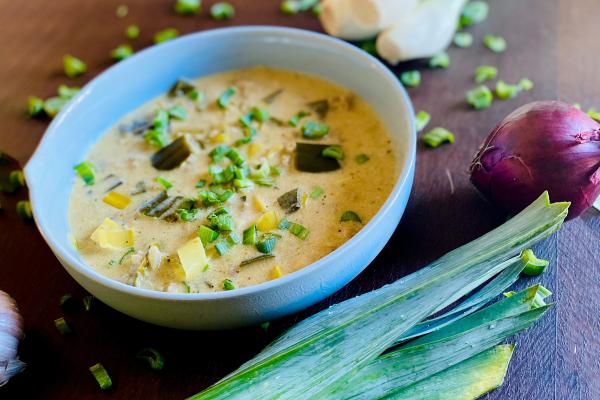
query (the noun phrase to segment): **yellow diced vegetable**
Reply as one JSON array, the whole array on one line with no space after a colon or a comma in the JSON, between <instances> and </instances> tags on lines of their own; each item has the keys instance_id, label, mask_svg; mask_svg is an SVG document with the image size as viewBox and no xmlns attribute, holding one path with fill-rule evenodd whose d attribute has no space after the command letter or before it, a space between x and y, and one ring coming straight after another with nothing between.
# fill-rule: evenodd
<instances>
[{"instance_id":1,"label":"yellow diced vegetable","mask_svg":"<svg viewBox=\"0 0 600 400\"><path fill-rule=\"evenodd\" d=\"M279 278L283 276L283 273L280 267L281 266L276 265L271 269L270 274L271 279L275 279Z\"/></svg>"},{"instance_id":2,"label":"yellow diced vegetable","mask_svg":"<svg viewBox=\"0 0 600 400\"><path fill-rule=\"evenodd\" d=\"M279 221L275 211L270 211L265 213L260 217L256 223L257 229L264 232L267 232L277 228L279 223Z\"/></svg>"},{"instance_id":3,"label":"yellow diced vegetable","mask_svg":"<svg viewBox=\"0 0 600 400\"><path fill-rule=\"evenodd\" d=\"M127 207L131 202L131 198L125 195L112 191L103 198L103 202L114 207L118 209L123 209Z\"/></svg>"},{"instance_id":4,"label":"yellow diced vegetable","mask_svg":"<svg viewBox=\"0 0 600 400\"><path fill-rule=\"evenodd\" d=\"M91 234L91 239L103 248L114 249L118 249L130 247L134 246L134 231L130 229L125 229L109 218L105 218L104 222Z\"/></svg>"},{"instance_id":5,"label":"yellow diced vegetable","mask_svg":"<svg viewBox=\"0 0 600 400\"><path fill-rule=\"evenodd\" d=\"M201 239L197 237L188 242L178 249L177 251L181 265L185 273L185 277L187 281L192 281L201 274L208 263L208 259L206 255Z\"/></svg>"},{"instance_id":6,"label":"yellow diced vegetable","mask_svg":"<svg viewBox=\"0 0 600 400\"><path fill-rule=\"evenodd\" d=\"M254 157L259 156L262 150L262 145L258 143L250 143L247 148L247 152L249 157Z\"/></svg>"},{"instance_id":7,"label":"yellow diced vegetable","mask_svg":"<svg viewBox=\"0 0 600 400\"><path fill-rule=\"evenodd\" d=\"M304 207L308 203L309 197L308 193L303 193L301 200L301 205Z\"/></svg>"},{"instance_id":8,"label":"yellow diced vegetable","mask_svg":"<svg viewBox=\"0 0 600 400\"><path fill-rule=\"evenodd\" d=\"M214 246L206 250L206 255L209 260L213 258L218 254L215 247Z\"/></svg>"},{"instance_id":9,"label":"yellow diced vegetable","mask_svg":"<svg viewBox=\"0 0 600 400\"><path fill-rule=\"evenodd\" d=\"M253 195L252 200L253 205L257 210L261 212L265 212L268 211L268 207L266 203L260 197L256 195Z\"/></svg>"},{"instance_id":10,"label":"yellow diced vegetable","mask_svg":"<svg viewBox=\"0 0 600 400\"><path fill-rule=\"evenodd\" d=\"M214 143L224 143L229 140L227 139L229 138L227 134L226 133L222 133L212 137L211 141Z\"/></svg>"}]
</instances>

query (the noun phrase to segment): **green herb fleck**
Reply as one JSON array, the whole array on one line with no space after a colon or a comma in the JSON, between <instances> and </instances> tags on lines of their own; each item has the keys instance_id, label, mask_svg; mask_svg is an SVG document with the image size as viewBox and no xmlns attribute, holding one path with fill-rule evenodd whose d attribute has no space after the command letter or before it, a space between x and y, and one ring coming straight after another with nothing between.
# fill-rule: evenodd
<instances>
[{"instance_id":1,"label":"green herb fleck","mask_svg":"<svg viewBox=\"0 0 600 400\"><path fill-rule=\"evenodd\" d=\"M496 53L500 53L505 51L507 47L507 44L504 38L499 36L496 36L489 34L484 37L484 45L490 50Z\"/></svg>"},{"instance_id":2,"label":"green herb fleck","mask_svg":"<svg viewBox=\"0 0 600 400\"><path fill-rule=\"evenodd\" d=\"M510 99L516 97L521 91L521 87L518 85L510 85L501 80L496 83L495 93L498 98L504 100Z\"/></svg>"},{"instance_id":3,"label":"green herb fleck","mask_svg":"<svg viewBox=\"0 0 600 400\"><path fill-rule=\"evenodd\" d=\"M534 82L527 78L522 78L519 82L518 84L522 90L527 91L532 90L534 86Z\"/></svg>"},{"instance_id":4,"label":"green herb fleck","mask_svg":"<svg viewBox=\"0 0 600 400\"><path fill-rule=\"evenodd\" d=\"M99 385L101 390L106 390L112 386L112 381L106 370L102 364L98 363L88 368L96 380Z\"/></svg>"},{"instance_id":5,"label":"green herb fleck","mask_svg":"<svg viewBox=\"0 0 600 400\"><path fill-rule=\"evenodd\" d=\"M451 62L449 55L445 52L440 52L432 57L429 61L429 66L432 68L442 68L446 69L450 66Z\"/></svg>"},{"instance_id":6,"label":"green herb fleck","mask_svg":"<svg viewBox=\"0 0 600 400\"><path fill-rule=\"evenodd\" d=\"M233 96L237 93L237 88L232 86L227 89L218 99L217 103L220 108L225 109L227 108L229 104L232 97Z\"/></svg>"},{"instance_id":7,"label":"green herb fleck","mask_svg":"<svg viewBox=\"0 0 600 400\"><path fill-rule=\"evenodd\" d=\"M175 12L181 15L187 15L198 14L201 10L201 0L177 0L174 6Z\"/></svg>"},{"instance_id":8,"label":"green herb fleck","mask_svg":"<svg viewBox=\"0 0 600 400\"><path fill-rule=\"evenodd\" d=\"M344 222L353 221L357 222L362 223L362 221L358 214L356 212L349 210L350 211L345 211L342 215L340 219L340 222Z\"/></svg>"},{"instance_id":9,"label":"green herb fleck","mask_svg":"<svg viewBox=\"0 0 600 400\"><path fill-rule=\"evenodd\" d=\"M228 279L224 279L226 280L223 280L222 286L224 290L233 290L236 288L235 285L232 280Z\"/></svg>"},{"instance_id":10,"label":"green herb fleck","mask_svg":"<svg viewBox=\"0 0 600 400\"><path fill-rule=\"evenodd\" d=\"M413 70L411 71L406 71L401 74L400 77L401 82L406 86L411 87L418 87L421 83L421 73L417 70Z\"/></svg>"},{"instance_id":11,"label":"green herb fleck","mask_svg":"<svg viewBox=\"0 0 600 400\"><path fill-rule=\"evenodd\" d=\"M479 84L491 80L495 79L497 77L498 71L496 67L487 65L482 65L477 68L475 72L475 82Z\"/></svg>"},{"instance_id":12,"label":"green herb fleck","mask_svg":"<svg viewBox=\"0 0 600 400\"><path fill-rule=\"evenodd\" d=\"M217 20L232 19L235 15L235 11L234 6L227 2L219 2L214 4L211 8L210 13L213 19Z\"/></svg>"},{"instance_id":13,"label":"green herb fleck","mask_svg":"<svg viewBox=\"0 0 600 400\"><path fill-rule=\"evenodd\" d=\"M427 133L422 136L422 139L425 144L430 147L435 148L446 142L452 144L455 140L454 136L451 132L444 128L440 127L436 127Z\"/></svg>"},{"instance_id":14,"label":"green herb fleck","mask_svg":"<svg viewBox=\"0 0 600 400\"><path fill-rule=\"evenodd\" d=\"M453 41L455 45L456 46L460 48L467 48L472 46L474 40L472 34L468 32L457 32L454 37Z\"/></svg>"},{"instance_id":15,"label":"green herb fleck","mask_svg":"<svg viewBox=\"0 0 600 400\"><path fill-rule=\"evenodd\" d=\"M133 48L128 44L122 44L117 47L111 51L110 55L113 60L120 61L125 59L133 55Z\"/></svg>"},{"instance_id":16,"label":"green herb fleck","mask_svg":"<svg viewBox=\"0 0 600 400\"><path fill-rule=\"evenodd\" d=\"M322 188L323 187L318 186L314 187L310 194L310 197L315 200L321 197L325 192L326 191Z\"/></svg>"},{"instance_id":17,"label":"green herb fleck","mask_svg":"<svg viewBox=\"0 0 600 400\"><path fill-rule=\"evenodd\" d=\"M322 150L322 156L328 158L333 158L339 160L343 160L344 158L344 154L343 149L339 146L335 145L333 146L329 146Z\"/></svg>"},{"instance_id":18,"label":"green herb fleck","mask_svg":"<svg viewBox=\"0 0 600 400\"><path fill-rule=\"evenodd\" d=\"M361 153L363 154L360 154L355 157L355 161L360 165L361 165L369 161L370 159L370 158L367 154Z\"/></svg>"},{"instance_id":19,"label":"green herb fleck","mask_svg":"<svg viewBox=\"0 0 600 400\"><path fill-rule=\"evenodd\" d=\"M168 112L169 116L174 119L180 120L184 120L188 117L188 113L186 109L181 106L177 105L172 107L168 110Z\"/></svg>"},{"instance_id":20,"label":"green herb fleck","mask_svg":"<svg viewBox=\"0 0 600 400\"><path fill-rule=\"evenodd\" d=\"M89 162L85 161L73 167L76 173L77 173L87 186L95 184L95 178L94 165Z\"/></svg>"},{"instance_id":21,"label":"green herb fleck","mask_svg":"<svg viewBox=\"0 0 600 400\"><path fill-rule=\"evenodd\" d=\"M326 136L329 132L330 127L326 124L320 123L313 121L306 121L302 127L302 134L304 138L313 139L318 139Z\"/></svg>"},{"instance_id":22,"label":"green herb fleck","mask_svg":"<svg viewBox=\"0 0 600 400\"><path fill-rule=\"evenodd\" d=\"M154 35L154 43L157 44L165 42L176 38L179 34L178 30L174 28L168 28L158 32Z\"/></svg>"},{"instance_id":23,"label":"green herb fleck","mask_svg":"<svg viewBox=\"0 0 600 400\"><path fill-rule=\"evenodd\" d=\"M126 28L125 35L126 37L130 39L135 39L139 37L140 33L140 28L136 25L130 25Z\"/></svg>"},{"instance_id":24,"label":"green herb fleck","mask_svg":"<svg viewBox=\"0 0 600 400\"><path fill-rule=\"evenodd\" d=\"M490 89L486 85L481 85L476 88L471 90L466 93L466 98L469 105L478 110L489 108L491 106L493 99L493 95Z\"/></svg>"},{"instance_id":25,"label":"green herb fleck","mask_svg":"<svg viewBox=\"0 0 600 400\"><path fill-rule=\"evenodd\" d=\"M415 116L415 127L417 131L417 132L421 132L429 123L431 119L431 115L428 112L424 111L419 111Z\"/></svg>"},{"instance_id":26,"label":"green herb fleck","mask_svg":"<svg viewBox=\"0 0 600 400\"><path fill-rule=\"evenodd\" d=\"M87 67L85 63L81 60L71 55L66 54L63 58L63 66L66 76L71 77L75 77L83 74L87 71Z\"/></svg>"},{"instance_id":27,"label":"green herb fleck","mask_svg":"<svg viewBox=\"0 0 600 400\"><path fill-rule=\"evenodd\" d=\"M161 353L156 350L152 348L146 348L141 350L136 354L136 358L143 361L147 362L149 366L152 370L162 370L164 366L164 358Z\"/></svg>"},{"instance_id":28,"label":"green herb fleck","mask_svg":"<svg viewBox=\"0 0 600 400\"><path fill-rule=\"evenodd\" d=\"M31 117L35 117L40 116L43 114L44 110L44 101L40 98L36 96L29 96L28 99L28 108L27 115Z\"/></svg>"},{"instance_id":29,"label":"green herb fleck","mask_svg":"<svg viewBox=\"0 0 600 400\"><path fill-rule=\"evenodd\" d=\"M459 22L460 26L464 27L469 26L483 22L487 18L489 11L489 7L487 3L483 1L471 1L462 10Z\"/></svg>"}]
</instances>

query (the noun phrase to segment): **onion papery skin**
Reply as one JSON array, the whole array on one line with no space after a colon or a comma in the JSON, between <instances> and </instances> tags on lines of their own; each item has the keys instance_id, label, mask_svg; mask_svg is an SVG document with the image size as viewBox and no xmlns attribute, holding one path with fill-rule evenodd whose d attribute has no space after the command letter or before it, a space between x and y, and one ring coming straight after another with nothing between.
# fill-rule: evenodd
<instances>
[{"instance_id":1,"label":"onion papery skin","mask_svg":"<svg viewBox=\"0 0 600 400\"><path fill-rule=\"evenodd\" d=\"M592 205L600 193L600 124L576 107L560 101L539 101L522 106L510 114L492 131L479 150L470 167L471 181L483 194L491 202L513 214L518 213L539 196L543 191L548 190L552 201L571 201L568 219L575 218Z\"/></svg>"},{"instance_id":2,"label":"onion papery skin","mask_svg":"<svg viewBox=\"0 0 600 400\"><path fill-rule=\"evenodd\" d=\"M7 293L0 290L0 387L4 385L11 377L20 372L25 368L25 364L18 359L17 354L17 348L24 335L23 320L18 310L16 302Z\"/></svg>"}]
</instances>

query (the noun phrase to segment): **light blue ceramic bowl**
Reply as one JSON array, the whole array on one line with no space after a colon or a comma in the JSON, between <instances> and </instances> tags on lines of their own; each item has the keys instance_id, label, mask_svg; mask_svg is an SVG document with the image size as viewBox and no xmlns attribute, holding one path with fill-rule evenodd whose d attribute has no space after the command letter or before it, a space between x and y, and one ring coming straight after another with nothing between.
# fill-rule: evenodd
<instances>
[{"instance_id":1,"label":"light blue ceramic bowl","mask_svg":"<svg viewBox=\"0 0 600 400\"><path fill-rule=\"evenodd\" d=\"M301 310L323 299L343 287L366 267L386 244L401 218L410 193L414 174L416 141L412 107L408 96L396 77L375 58L347 43L324 35L294 29L271 27L240 27L215 30L193 34L150 48L112 67L89 83L61 112L53 121L35 153L25 168L33 212L38 228L54 253L69 274L89 292L108 305L132 317L163 326L188 329L224 329L259 323ZM193 78L254 65L264 65L298 71L317 75L353 90L373 106L391 133L399 160L400 176L390 196L375 217L354 237L332 253L305 268L275 280L238 290L201 294L180 294L148 291L108 279L87 266L70 244L67 211L69 196L74 179L73 166L82 160L98 138L124 115L151 99L167 91L179 76Z\"/></svg>"}]
</instances>

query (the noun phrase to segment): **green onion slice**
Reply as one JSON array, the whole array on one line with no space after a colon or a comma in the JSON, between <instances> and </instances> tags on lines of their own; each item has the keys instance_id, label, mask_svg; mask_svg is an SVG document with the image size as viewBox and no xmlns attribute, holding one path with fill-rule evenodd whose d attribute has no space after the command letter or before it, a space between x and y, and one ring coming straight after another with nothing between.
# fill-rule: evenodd
<instances>
[{"instance_id":1,"label":"green onion slice","mask_svg":"<svg viewBox=\"0 0 600 400\"><path fill-rule=\"evenodd\" d=\"M84 161L73 168L83 181L84 181L85 185L93 185L95 182L95 174L94 170L95 170L94 166L90 162Z\"/></svg>"},{"instance_id":2,"label":"green onion slice","mask_svg":"<svg viewBox=\"0 0 600 400\"><path fill-rule=\"evenodd\" d=\"M456 46L460 48L467 48L472 46L474 40L472 34L468 32L457 32L454 37L453 41L455 45Z\"/></svg>"},{"instance_id":3,"label":"green onion slice","mask_svg":"<svg viewBox=\"0 0 600 400\"><path fill-rule=\"evenodd\" d=\"M198 230L198 235L204 245L208 245L208 244L213 242L218 238L219 234L219 233L207 226L203 225L201 225Z\"/></svg>"},{"instance_id":4,"label":"green onion slice","mask_svg":"<svg viewBox=\"0 0 600 400\"><path fill-rule=\"evenodd\" d=\"M243 231L243 236L242 243L245 245L255 245L257 236L257 229L255 224L254 224L250 226L250 227Z\"/></svg>"},{"instance_id":5,"label":"green onion slice","mask_svg":"<svg viewBox=\"0 0 600 400\"><path fill-rule=\"evenodd\" d=\"M459 26L464 27L469 26L483 22L487 18L489 11L489 7L487 3L483 1L470 1L462 10L459 22Z\"/></svg>"},{"instance_id":6,"label":"green onion slice","mask_svg":"<svg viewBox=\"0 0 600 400\"><path fill-rule=\"evenodd\" d=\"M429 61L429 66L432 68L442 68L446 69L450 66L451 62L449 55L445 52L440 52L432 57Z\"/></svg>"},{"instance_id":7,"label":"green onion slice","mask_svg":"<svg viewBox=\"0 0 600 400\"><path fill-rule=\"evenodd\" d=\"M174 9L177 14L184 15L189 15L198 14L201 10L201 0L177 0L174 6Z\"/></svg>"},{"instance_id":8,"label":"green onion slice","mask_svg":"<svg viewBox=\"0 0 600 400\"><path fill-rule=\"evenodd\" d=\"M476 88L471 90L466 93L466 97L468 104L477 110L485 109L490 107L493 101L493 95L490 89L486 85L481 85Z\"/></svg>"},{"instance_id":9,"label":"green onion slice","mask_svg":"<svg viewBox=\"0 0 600 400\"><path fill-rule=\"evenodd\" d=\"M489 34L484 37L484 45L490 50L496 53L500 53L505 51L507 47L507 44L504 38L499 36L496 36Z\"/></svg>"},{"instance_id":10,"label":"green onion slice","mask_svg":"<svg viewBox=\"0 0 600 400\"><path fill-rule=\"evenodd\" d=\"M235 10L234 6L227 2L219 2L214 4L211 8L210 13L213 19L217 20L232 19L235 15Z\"/></svg>"},{"instance_id":11,"label":"green onion slice","mask_svg":"<svg viewBox=\"0 0 600 400\"><path fill-rule=\"evenodd\" d=\"M155 44L157 44L165 42L176 38L179 34L178 30L174 28L168 28L158 32L155 34L153 39Z\"/></svg>"},{"instance_id":12,"label":"green onion slice","mask_svg":"<svg viewBox=\"0 0 600 400\"><path fill-rule=\"evenodd\" d=\"M419 111L415 116L415 125L417 132L419 132L423 130L429 123L431 119L431 115L427 112L425 111Z\"/></svg>"},{"instance_id":13,"label":"green onion slice","mask_svg":"<svg viewBox=\"0 0 600 400\"><path fill-rule=\"evenodd\" d=\"M54 323L57 329L61 335L65 335L71 333L72 331L71 327L70 326L63 317L54 320Z\"/></svg>"},{"instance_id":14,"label":"green onion slice","mask_svg":"<svg viewBox=\"0 0 600 400\"><path fill-rule=\"evenodd\" d=\"M436 127L424 135L423 135L422 139L425 144L430 147L435 148L442 144L446 142L452 144L455 140L454 136L451 132L444 128L440 127Z\"/></svg>"},{"instance_id":15,"label":"green onion slice","mask_svg":"<svg viewBox=\"0 0 600 400\"><path fill-rule=\"evenodd\" d=\"M29 96L28 99L28 104L27 115L31 117L35 117L40 116L43 114L44 110L44 100L36 96Z\"/></svg>"},{"instance_id":16,"label":"green onion slice","mask_svg":"<svg viewBox=\"0 0 600 400\"><path fill-rule=\"evenodd\" d=\"M305 240L308 236L310 232L307 228L300 224L292 222L290 222L288 228L289 232L296 236L302 240Z\"/></svg>"},{"instance_id":17,"label":"green onion slice","mask_svg":"<svg viewBox=\"0 0 600 400\"><path fill-rule=\"evenodd\" d=\"M183 120L187 118L188 117L188 113L186 109L181 106L177 105L172 107L168 110L168 114L171 118L179 120Z\"/></svg>"},{"instance_id":18,"label":"green onion slice","mask_svg":"<svg viewBox=\"0 0 600 400\"><path fill-rule=\"evenodd\" d=\"M302 134L304 138L313 139L318 139L323 137L328 134L330 129L328 125L320 123L313 121L306 121L302 127Z\"/></svg>"},{"instance_id":19,"label":"green onion slice","mask_svg":"<svg viewBox=\"0 0 600 400\"><path fill-rule=\"evenodd\" d=\"M155 349L151 348L145 348L137 352L136 357L139 360L145 361L152 370L162 370L164 366L164 359L161 353Z\"/></svg>"},{"instance_id":20,"label":"green onion slice","mask_svg":"<svg viewBox=\"0 0 600 400\"><path fill-rule=\"evenodd\" d=\"M293 127L297 127L298 126L301 119L306 117L310 115L310 113L304 111L300 111L288 121L288 124Z\"/></svg>"},{"instance_id":21,"label":"green onion slice","mask_svg":"<svg viewBox=\"0 0 600 400\"><path fill-rule=\"evenodd\" d=\"M165 178L160 176L159 176L155 178L156 182L163 186L163 187L167 190L173 187L173 184Z\"/></svg>"},{"instance_id":22,"label":"green onion slice","mask_svg":"<svg viewBox=\"0 0 600 400\"><path fill-rule=\"evenodd\" d=\"M224 290L233 290L236 288L234 283L233 281L229 279L224 279L226 280L223 280L222 286Z\"/></svg>"},{"instance_id":23,"label":"green onion slice","mask_svg":"<svg viewBox=\"0 0 600 400\"><path fill-rule=\"evenodd\" d=\"M84 74L87 70L87 65L81 60L71 55L68 54L63 57L63 65L64 71L67 77L75 77Z\"/></svg>"},{"instance_id":24,"label":"green onion slice","mask_svg":"<svg viewBox=\"0 0 600 400\"><path fill-rule=\"evenodd\" d=\"M130 39L135 39L139 37L140 33L140 28L136 25L128 25L125 32L125 36Z\"/></svg>"},{"instance_id":25,"label":"green onion slice","mask_svg":"<svg viewBox=\"0 0 600 400\"><path fill-rule=\"evenodd\" d=\"M495 91L496 95L499 99L505 100L513 98L517 96L521 91L521 87L518 85L512 85L508 84L501 80L496 83Z\"/></svg>"},{"instance_id":26,"label":"green onion slice","mask_svg":"<svg viewBox=\"0 0 600 400\"><path fill-rule=\"evenodd\" d=\"M475 72L475 82L479 84L496 78L498 73L498 69L496 67L488 65L482 65L477 68Z\"/></svg>"},{"instance_id":27,"label":"green onion slice","mask_svg":"<svg viewBox=\"0 0 600 400\"><path fill-rule=\"evenodd\" d=\"M232 86L233 87L230 87L224 92L220 96L217 101L218 106L223 109L226 109L228 106L232 97L237 93L237 88Z\"/></svg>"},{"instance_id":28,"label":"green onion slice","mask_svg":"<svg viewBox=\"0 0 600 400\"><path fill-rule=\"evenodd\" d=\"M310 197L313 199L317 199L321 197L325 192L325 191L322 187L316 186L316 188L315 186L310 194Z\"/></svg>"},{"instance_id":29,"label":"green onion slice","mask_svg":"<svg viewBox=\"0 0 600 400\"><path fill-rule=\"evenodd\" d=\"M343 160L344 158L344 154L343 149L339 146L335 145L333 146L329 146L324 149L323 149L322 153L323 157L329 158L333 158L339 160Z\"/></svg>"},{"instance_id":30,"label":"green onion slice","mask_svg":"<svg viewBox=\"0 0 600 400\"><path fill-rule=\"evenodd\" d=\"M132 47L128 44L122 44L117 47L111 51L110 55L113 60L120 61L125 59L133 55L134 51Z\"/></svg>"},{"instance_id":31,"label":"green onion slice","mask_svg":"<svg viewBox=\"0 0 600 400\"><path fill-rule=\"evenodd\" d=\"M356 212L349 210L343 213L340 219L340 222L344 222L353 221L357 222L362 223L362 221L360 217Z\"/></svg>"},{"instance_id":32,"label":"green onion slice","mask_svg":"<svg viewBox=\"0 0 600 400\"><path fill-rule=\"evenodd\" d=\"M271 233L265 233L258 238L256 242L256 247L258 251L264 254L271 254L276 244L277 238L278 237Z\"/></svg>"},{"instance_id":33,"label":"green onion slice","mask_svg":"<svg viewBox=\"0 0 600 400\"><path fill-rule=\"evenodd\" d=\"M106 390L112 386L112 381L108 373L102 364L98 363L88 368L96 380L99 385L101 390Z\"/></svg>"},{"instance_id":34,"label":"green onion slice","mask_svg":"<svg viewBox=\"0 0 600 400\"><path fill-rule=\"evenodd\" d=\"M421 73L417 70L413 70L411 71L407 71L403 72L400 76L400 79L403 84L408 87L418 87L421 83Z\"/></svg>"}]
</instances>

